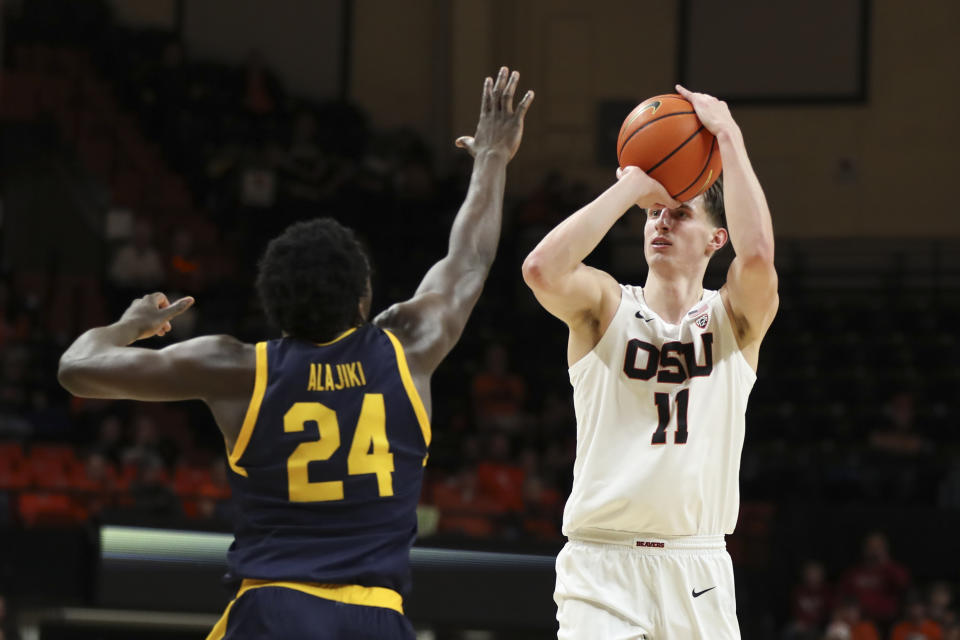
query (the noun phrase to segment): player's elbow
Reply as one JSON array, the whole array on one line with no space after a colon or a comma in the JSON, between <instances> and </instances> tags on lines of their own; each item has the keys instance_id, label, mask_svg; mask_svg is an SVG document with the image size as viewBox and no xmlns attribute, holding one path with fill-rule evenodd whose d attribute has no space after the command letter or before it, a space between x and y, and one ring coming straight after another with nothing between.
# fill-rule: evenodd
<instances>
[{"instance_id":1,"label":"player's elbow","mask_svg":"<svg viewBox=\"0 0 960 640\"><path fill-rule=\"evenodd\" d=\"M551 285L549 269L545 267L545 262L543 258L535 248L525 259L522 266L522 273L524 281L532 290L549 290Z\"/></svg>"},{"instance_id":2,"label":"player's elbow","mask_svg":"<svg viewBox=\"0 0 960 640\"><path fill-rule=\"evenodd\" d=\"M72 358L61 357L58 368L57 377L59 384L66 390L75 396L82 397L89 395L85 387L86 376L85 376L82 364L77 360Z\"/></svg>"},{"instance_id":3,"label":"player's elbow","mask_svg":"<svg viewBox=\"0 0 960 640\"><path fill-rule=\"evenodd\" d=\"M774 248L772 243L759 243L753 247L749 253L740 256L746 268L751 271L774 271Z\"/></svg>"}]
</instances>

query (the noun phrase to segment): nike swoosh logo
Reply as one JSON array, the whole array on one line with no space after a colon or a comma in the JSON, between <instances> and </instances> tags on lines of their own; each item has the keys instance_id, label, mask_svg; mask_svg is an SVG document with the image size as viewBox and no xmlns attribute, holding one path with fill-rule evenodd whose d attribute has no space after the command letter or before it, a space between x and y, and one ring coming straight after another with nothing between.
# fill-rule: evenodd
<instances>
[{"instance_id":1,"label":"nike swoosh logo","mask_svg":"<svg viewBox=\"0 0 960 640\"><path fill-rule=\"evenodd\" d=\"M714 586L699 592L697 592L695 588L692 590L692 594L693 598L696 598L711 590L717 588Z\"/></svg>"},{"instance_id":2,"label":"nike swoosh logo","mask_svg":"<svg viewBox=\"0 0 960 640\"><path fill-rule=\"evenodd\" d=\"M635 315L636 318L644 320L645 322L649 322L653 320L653 318L645 318L642 314L642 313L638 311Z\"/></svg>"},{"instance_id":3,"label":"nike swoosh logo","mask_svg":"<svg viewBox=\"0 0 960 640\"><path fill-rule=\"evenodd\" d=\"M663 102L658 100L645 105L634 114L623 126L623 128L629 128L630 125L645 112L652 109L651 115L655 114Z\"/></svg>"}]
</instances>

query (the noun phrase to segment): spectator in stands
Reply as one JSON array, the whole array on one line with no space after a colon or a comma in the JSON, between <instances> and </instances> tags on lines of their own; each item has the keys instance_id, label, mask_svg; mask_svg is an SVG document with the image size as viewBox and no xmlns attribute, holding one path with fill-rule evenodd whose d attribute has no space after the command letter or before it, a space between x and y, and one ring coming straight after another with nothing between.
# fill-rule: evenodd
<instances>
[{"instance_id":1,"label":"spectator in stands","mask_svg":"<svg viewBox=\"0 0 960 640\"><path fill-rule=\"evenodd\" d=\"M27 374L31 357L30 350L26 344L20 343L9 346L0 353L0 436L23 438L31 432L31 424L22 416L28 405L30 386Z\"/></svg>"},{"instance_id":2,"label":"spectator in stands","mask_svg":"<svg viewBox=\"0 0 960 640\"><path fill-rule=\"evenodd\" d=\"M889 454L900 456L915 456L929 453L933 450L931 441L917 430L915 422L915 399L912 393L904 391L895 394L891 399L885 411L888 423L884 428L875 430L870 435L870 446L879 451Z\"/></svg>"},{"instance_id":3,"label":"spectator in stands","mask_svg":"<svg viewBox=\"0 0 960 640\"><path fill-rule=\"evenodd\" d=\"M281 172L282 190L293 199L315 202L320 200L329 193L323 184L327 164L323 151L318 143L316 117L307 110L297 115L294 124L290 143L282 156L279 165Z\"/></svg>"},{"instance_id":4,"label":"spectator in stands","mask_svg":"<svg viewBox=\"0 0 960 640\"><path fill-rule=\"evenodd\" d=\"M30 400L24 415L31 426L31 433L37 438L55 440L68 439L72 426L70 419L65 407L51 402L48 390L41 388L34 388L30 393Z\"/></svg>"},{"instance_id":5,"label":"spectator in stands","mask_svg":"<svg viewBox=\"0 0 960 640\"><path fill-rule=\"evenodd\" d=\"M243 72L242 106L247 112L259 116L265 116L273 114L278 108L280 97L280 86L275 76L266 68L264 59L260 51L254 49L249 52Z\"/></svg>"},{"instance_id":6,"label":"spectator in stands","mask_svg":"<svg viewBox=\"0 0 960 640\"><path fill-rule=\"evenodd\" d=\"M15 297L11 295L10 287L6 280L0 279L0 350L8 344L26 339L29 332L29 319L21 305L16 302Z\"/></svg>"},{"instance_id":7,"label":"spectator in stands","mask_svg":"<svg viewBox=\"0 0 960 640\"><path fill-rule=\"evenodd\" d=\"M127 510L142 516L165 517L177 517L181 515L181 505L178 497L169 485L163 465L157 458L144 458L142 462L137 468L137 475L130 489L129 495L132 502Z\"/></svg>"},{"instance_id":8,"label":"spectator in stands","mask_svg":"<svg viewBox=\"0 0 960 640\"><path fill-rule=\"evenodd\" d=\"M558 491L549 485L547 481L539 476L528 473L525 477L523 491L524 509L522 521L524 532L528 535L543 540L556 540L560 538L560 523L563 499Z\"/></svg>"},{"instance_id":9,"label":"spectator in stands","mask_svg":"<svg viewBox=\"0 0 960 640\"><path fill-rule=\"evenodd\" d=\"M875 472L870 492L885 503L898 502L912 505L920 495L926 493L924 472L934 451L933 442L920 430L915 418L915 398L912 392L902 391L894 394L884 409L887 425L870 433L869 443L875 458L874 465L879 471Z\"/></svg>"},{"instance_id":10,"label":"spectator in stands","mask_svg":"<svg viewBox=\"0 0 960 640\"><path fill-rule=\"evenodd\" d=\"M957 621L955 612L951 608L953 595L953 591L949 583L942 581L937 581L931 585L929 592L927 603L927 613L930 618L944 627L950 626Z\"/></svg>"},{"instance_id":11,"label":"spectator in stands","mask_svg":"<svg viewBox=\"0 0 960 640\"><path fill-rule=\"evenodd\" d=\"M851 640L851 631L849 625L840 621L833 621L827 628L823 636L823 640Z\"/></svg>"},{"instance_id":12,"label":"spectator in stands","mask_svg":"<svg viewBox=\"0 0 960 640\"><path fill-rule=\"evenodd\" d=\"M539 425L541 437L547 442L551 442L561 435L575 432L576 420L571 399L568 394L552 389L546 396L539 413Z\"/></svg>"},{"instance_id":13,"label":"spectator in stands","mask_svg":"<svg viewBox=\"0 0 960 640\"><path fill-rule=\"evenodd\" d=\"M927 616L926 607L919 593L911 592L906 599L904 619L895 625L891 631L890 640L942 640L942 627Z\"/></svg>"},{"instance_id":14,"label":"spectator in stands","mask_svg":"<svg viewBox=\"0 0 960 640\"><path fill-rule=\"evenodd\" d=\"M443 481L433 486L431 500L440 512L438 531L449 533L458 533L476 537L489 537L498 534L503 513L502 507L492 498L484 494L479 488L476 472L472 467L464 467L455 474L448 477Z\"/></svg>"},{"instance_id":15,"label":"spectator in stands","mask_svg":"<svg viewBox=\"0 0 960 640\"><path fill-rule=\"evenodd\" d=\"M228 480L225 461L219 457L211 463L209 479L200 486L198 490L199 497L198 510L201 517L227 524L232 524L234 512L230 501L231 491Z\"/></svg>"},{"instance_id":16,"label":"spectator in stands","mask_svg":"<svg viewBox=\"0 0 960 640\"><path fill-rule=\"evenodd\" d=\"M874 531L865 538L861 563L847 570L840 581L839 592L842 596L852 596L857 600L865 616L884 624L890 624L898 613L902 596L910 582L909 573L903 566L891 559L886 535Z\"/></svg>"},{"instance_id":17,"label":"spectator in stands","mask_svg":"<svg viewBox=\"0 0 960 640\"><path fill-rule=\"evenodd\" d=\"M826 581L824 567L819 561L806 561L802 569L800 583L795 586L791 598L791 608L792 620L789 628L798 636L808 633L822 626L833 606L832 597L832 589Z\"/></svg>"},{"instance_id":18,"label":"spectator in stands","mask_svg":"<svg viewBox=\"0 0 960 640\"><path fill-rule=\"evenodd\" d=\"M501 344L492 344L487 350L485 360L485 368L475 375L472 384L472 394L478 425L482 428L516 430L522 422L526 388L526 384L520 376L509 372L507 349Z\"/></svg>"},{"instance_id":19,"label":"spectator in stands","mask_svg":"<svg viewBox=\"0 0 960 640\"><path fill-rule=\"evenodd\" d=\"M135 420L134 431L134 438L132 444L124 450L121 456L121 461L124 466L134 465L143 468L158 466L162 468L164 464L164 459L160 449L156 426L149 416L140 413Z\"/></svg>"},{"instance_id":20,"label":"spectator in stands","mask_svg":"<svg viewBox=\"0 0 960 640\"><path fill-rule=\"evenodd\" d=\"M123 300L124 305L129 304L129 299L144 292L159 289L164 282L165 272L161 255L152 242L152 225L146 220L141 218L135 222L132 239L119 248L109 269L108 277L111 285L116 289L116 297Z\"/></svg>"},{"instance_id":21,"label":"spectator in stands","mask_svg":"<svg viewBox=\"0 0 960 640\"><path fill-rule=\"evenodd\" d=\"M960 460L957 460L942 479L939 486L937 504L941 509L960 509Z\"/></svg>"},{"instance_id":22,"label":"spectator in stands","mask_svg":"<svg viewBox=\"0 0 960 640\"><path fill-rule=\"evenodd\" d=\"M856 599L846 598L840 602L834 613L832 620L828 628L826 638L843 638L847 640L880 640L880 634L876 626L872 621L862 619L861 609ZM835 635L830 635L832 630Z\"/></svg>"},{"instance_id":23,"label":"spectator in stands","mask_svg":"<svg viewBox=\"0 0 960 640\"><path fill-rule=\"evenodd\" d=\"M204 273L193 233L188 228L179 228L174 232L170 248L169 269L168 286L175 290L193 294L203 292L205 282Z\"/></svg>"},{"instance_id":24,"label":"spectator in stands","mask_svg":"<svg viewBox=\"0 0 960 640\"><path fill-rule=\"evenodd\" d=\"M523 511L524 469L512 460L510 439L502 431L490 435L488 454L477 464L476 473L480 491L497 503L502 511L517 514Z\"/></svg>"},{"instance_id":25,"label":"spectator in stands","mask_svg":"<svg viewBox=\"0 0 960 640\"><path fill-rule=\"evenodd\" d=\"M542 236L545 230L552 228L558 222L564 218L570 210L574 209L565 197L566 180L558 171L550 171L532 193L519 205L518 220L522 225L533 227L538 235Z\"/></svg>"},{"instance_id":26,"label":"spectator in stands","mask_svg":"<svg viewBox=\"0 0 960 640\"><path fill-rule=\"evenodd\" d=\"M123 426L119 417L114 414L109 414L104 417L100 423L98 433L98 437L93 447L94 450L101 455L110 463L116 467L120 467L123 452L125 448L123 440Z\"/></svg>"},{"instance_id":27,"label":"spectator in stands","mask_svg":"<svg viewBox=\"0 0 960 640\"><path fill-rule=\"evenodd\" d=\"M82 482L76 488L82 492L81 501L83 507L88 514L95 516L106 508L112 506L114 493L117 489L117 479L116 472L107 458L101 452L93 451L88 454L84 463L84 474Z\"/></svg>"}]
</instances>

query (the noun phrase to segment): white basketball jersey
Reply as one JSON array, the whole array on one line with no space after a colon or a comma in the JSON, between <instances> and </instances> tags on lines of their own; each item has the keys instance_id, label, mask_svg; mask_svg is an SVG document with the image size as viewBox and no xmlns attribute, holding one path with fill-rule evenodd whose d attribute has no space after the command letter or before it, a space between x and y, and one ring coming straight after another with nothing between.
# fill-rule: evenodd
<instances>
[{"instance_id":1,"label":"white basketball jersey","mask_svg":"<svg viewBox=\"0 0 960 640\"><path fill-rule=\"evenodd\" d=\"M735 527L739 506L739 468L745 428L745 410L755 374L741 352L719 292L708 290L677 326L663 321L646 305L641 288L621 284L621 300L613 320L593 350L569 368L577 420L577 446L573 487L564 511L563 534L569 537L601 537L621 531L672 536L730 534Z\"/></svg>"}]
</instances>

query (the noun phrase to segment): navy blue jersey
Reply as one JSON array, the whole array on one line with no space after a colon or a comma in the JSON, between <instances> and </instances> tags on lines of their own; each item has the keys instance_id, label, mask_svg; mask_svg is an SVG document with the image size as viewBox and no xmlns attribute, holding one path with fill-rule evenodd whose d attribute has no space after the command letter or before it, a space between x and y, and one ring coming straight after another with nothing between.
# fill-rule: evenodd
<instances>
[{"instance_id":1,"label":"navy blue jersey","mask_svg":"<svg viewBox=\"0 0 960 640\"><path fill-rule=\"evenodd\" d=\"M409 551L416 534L416 512L430 437L428 416L414 387L400 342L391 333L369 324L347 332L330 343L319 344L288 338L257 344L256 383L247 414L228 462L236 509L235 538L227 557L231 573L238 578L386 587L404 594L409 590Z\"/></svg>"}]
</instances>

